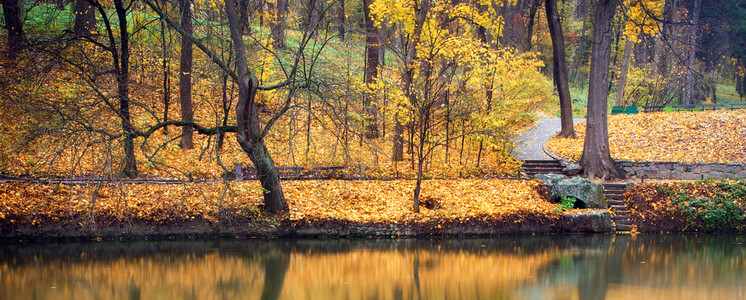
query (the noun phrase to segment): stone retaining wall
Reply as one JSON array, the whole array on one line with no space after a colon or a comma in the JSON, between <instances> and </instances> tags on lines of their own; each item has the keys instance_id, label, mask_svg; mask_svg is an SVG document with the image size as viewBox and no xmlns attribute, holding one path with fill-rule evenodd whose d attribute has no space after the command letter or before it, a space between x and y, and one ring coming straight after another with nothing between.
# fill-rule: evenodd
<instances>
[{"instance_id":1,"label":"stone retaining wall","mask_svg":"<svg viewBox=\"0 0 746 300\"><path fill-rule=\"evenodd\" d=\"M616 161L617 168L628 178L634 178L659 179L694 180L704 179L741 178L746 178L746 164L706 163L689 163L667 162L644 162Z\"/></svg>"}]
</instances>

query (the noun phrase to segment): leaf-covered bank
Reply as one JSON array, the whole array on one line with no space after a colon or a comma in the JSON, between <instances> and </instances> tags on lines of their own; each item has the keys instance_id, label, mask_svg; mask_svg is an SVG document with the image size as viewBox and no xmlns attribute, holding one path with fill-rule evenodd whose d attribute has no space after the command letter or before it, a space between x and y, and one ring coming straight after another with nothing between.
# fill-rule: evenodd
<instances>
[{"instance_id":1,"label":"leaf-covered bank","mask_svg":"<svg viewBox=\"0 0 746 300\"><path fill-rule=\"evenodd\" d=\"M465 180L430 180L425 182L422 196L424 209L418 214L412 212L410 193L415 181L409 180L375 181L284 181L289 208L286 212L275 215L267 215L260 209L262 192L258 182L200 183L171 184L81 185L0 184L0 226L4 238L25 237L102 237L106 238L160 236L233 236L256 237L287 236L302 231L307 235L403 235L407 236L464 234L469 235L526 232L552 232L561 212L557 204L550 203L542 195L538 181L469 179Z\"/></svg>"},{"instance_id":2,"label":"leaf-covered bank","mask_svg":"<svg viewBox=\"0 0 746 300\"><path fill-rule=\"evenodd\" d=\"M637 185L627 192L626 199L639 230L645 232L669 231L674 232L746 232L746 180L741 179L737 181L723 180L717 181L675 182L653 183Z\"/></svg>"}]
</instances>

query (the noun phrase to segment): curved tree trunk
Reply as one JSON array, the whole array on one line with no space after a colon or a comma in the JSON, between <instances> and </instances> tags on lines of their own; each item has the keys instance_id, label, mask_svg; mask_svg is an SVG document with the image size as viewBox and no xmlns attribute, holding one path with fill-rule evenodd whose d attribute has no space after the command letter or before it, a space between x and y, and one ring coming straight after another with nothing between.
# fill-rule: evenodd
<instances>
[{"instance_id":1,"label":"curved tree trunk","mask_svg":"<svg viewBox=\"0 0 746 300\"><path fill-rule=\"evenodd\" d=\"M225 0L225 6L230 28L231 36L236 54L236 67L238 74L239 97L236 108L237 122L237 140L242 148L256 168L263 191L265 210L271 213L276 213L286 209L286 202L277 172L273 161L265 145L261 131L255 99L258 82L254 75L249 72L240 26L233 2L229 0Z\"/></svg>"},{"instance_id":2,"label":"curved tree trunk","mask_svg":"<svg viewBox=\"0 0 746 300\"><path fill-rule=\"evenodd\" d=\"M621 177L610 155L608 135L607 113L609 64L611 47L611 24L617 4L616 0L602 0L598 2L595 14L595 20L592 52L591 56L590 77L588 96L586 137L583 152L580 163L584 168L584 176L594 179L617 179Z\"/></svg>"},{"instance_id":3,"label":"curved tree trunk","mask_svg":"<svg viewBox=\"0 0 746 300\"><path fill-rule=\"evenodd\" d=\"M559 95L561 128L559 135L560 137L569 138L575 136L573 125L572 109L571 98L569 90L569 78L565 58L564 38L556 5L556 0L546 0L545 5L550 35L552 40L553 56L553 66L554 79L557 89Z\"/></svg>"}]
</instances>

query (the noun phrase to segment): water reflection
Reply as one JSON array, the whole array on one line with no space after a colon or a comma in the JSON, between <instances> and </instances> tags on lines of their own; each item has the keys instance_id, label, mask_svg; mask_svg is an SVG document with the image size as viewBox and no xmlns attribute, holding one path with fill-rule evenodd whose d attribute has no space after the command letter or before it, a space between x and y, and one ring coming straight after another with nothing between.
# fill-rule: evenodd
<instances>
[{"instance_id":1,"label":"water reflection","mask_svg":"<svg viewBox=\"0 0 746 300\"><path fill-rule=\"evenodd\" d=\"M742 285L746 276L744 237L731 237L578 235L572 236L510 237L490 239L402 240L280 240L276 241L244 240L76 243L60 244L24 244L0 246L0 299L324 299L618 299L628 297L647 299L746 299L746 286Z\"/></svg>"}]
</instances>

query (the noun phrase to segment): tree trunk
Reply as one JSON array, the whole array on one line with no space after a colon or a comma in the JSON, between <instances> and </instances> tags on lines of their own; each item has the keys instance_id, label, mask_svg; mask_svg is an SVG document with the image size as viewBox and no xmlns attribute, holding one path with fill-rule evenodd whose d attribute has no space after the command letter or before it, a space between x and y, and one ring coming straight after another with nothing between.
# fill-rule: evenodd
<instances>
[{"instance_id":1,"label":"tree trunk","mask_svg":"<svg viewBox=\"0 0 746 300\"><path fill-rule=\"evenodd\" d=\"M76 35L90 35L96 32L96 23L95 10L90 4L88 0L77 0L75 8L75 19L74 26L73 30Z\"/></svg>"},{"instance_id":2,"label":"tree trunk","mask_svg":"<svg viewBox=\"0 0 746 300\"><path fill-rule=\"evenodd\" d=\"M270 18L270 22L271 36L273 41L273 45L278 49L284 49L286 45L285 44L285 36L286 18L288 10L288 0L277 0L276 5L273 12L275 15Z\"/></svg>"},{"instance_id":3,"label":"tree trunk","mask_svg":"<svg viewBox=\"0 0 746 300\"><path fill-rule=\"evenodd\" d=\"M191 90L192 86L191 81L193 53L192 44L188 38L182 36L181 43L180 76L180 93L181 115L183 121L188 122L193 122L193 114L192 95ZM193 35L192 22L191 5L190 0L181 0L181 27L188 35ZM182 134L180 144L183 149L190 149L194 148L193 141L193 128L190 126L182 126Z\"/></svg>"},{"instance_id":4,"label":"tree trunk","mask_svg":"<svg viewBox=\"0 0 746 300\"><path fill-rule=\"evenodd\" d=\"M370 13L370 5L374 2L371 0L365 0L363 4L364 8L366 31L366 53L365 82L368 88L372 87L378 77L379 57L379 49L381 48L378 44L378 37L379 33L373 22ZM364 100L365 118L364 117L365 137L369 139L374 139L378 137L377 118L377 111L375 105L375 94L365 90Z\"/></svg>"},{"instance_id":5,"label":"tree trunk","mask_svg":"<svg viewBox=\"0 0 746 300\"><path fill-rule=\"evenodd\" d=\"M286 202L274 163L265 145L261 131L255 99L258 83L254 75L249 72L244 46L240 31L240 26L232 0L225 0L226 14L228 18L230 30L236 56L236 67L238 75L239 97L236 108L237 120L237 140L242 148L254 165L263 189L264 203L264 209L271 213L276 213L286 209Z\"/></svg>"},{"instance_id":6,"label":"tree trunk","mask_svg":"<svg viewBox=\"0 0 746 300\"><path fill-rule=\"evenodd\" d=\"M530 52L532 48L532 40L535 21L535 16L538 9L539 4L539 0L530 0L530 6L528 20L527 24L526 29L525 39L523 45L524 47L523 52Z\"/></svg>"},{"instance_id":7,"label":"tree trunk","mask_svg":"<svg viewBox=\"0 0 746 300\"><path fill-rule=\"evenodd\" d=\"M573 86L577 88L581 85L580 79L582 76L582 69L584 62L584 58L586 43L586 34L588 23L588 17L584 17L581 32L581 36L578 42L577 51L577 55L574 61L576 61L574 75L574 81Z\"/></svg>"},{"instance_id":8,"label":"tree trunk","mask_svg":"<svg viewBox=\"0 0 746 300\"><path fill-rule=\"evenodd\" d=\"M556 0L545 0L545 5L550 35L552 40L553 56L553 67L554 79L559 96L560 108L561 130L559 134L560 137L569 138L575 136L573 125L572 109L571 98L569 90L568 75L565 59L565 54L564 39L556 4Z\"/></svg>"},{"instance_id":9,"label":"tree trunk","mask_svg":"<svg viewBox=\"0 0 746 300\"><path fill-rule=\"evenodd\" d=\"M600 0L595 11L595 20L590 70L590 78L588 96L587 119L587 127L584 148L580 163L584 168L584 175L592 179L617 179L621 177L610 155L608 135L607 114L609 62L611 49L611 24L617 4L616 0Z\"/></svg>"},{"instance_id":10,"label":"tree trunk","mask_svg":"<svg viewBox=\"0 0 746 300\"><path fill-rule=\"evenodd\" d=\"M127 177L136 177L138 172L136 164L136 158L134 150L134 128L131 122L130 107L130 103L128 95L129 87L129 40L126 15L127 11L121 0L115 0L114 2L117 15L118 15L120 36L119 61L115 60L115 68L118 87L117 95L119 99L119 109L118 113L121 120L122 127L124 134L124 165L122 173ZM116 53L116 48L112 41L112 51Z\"/></svg>"},{"instance_id":11,"label":"tree trunk","mask_svg":"<svg viewBox=\"0 0 746 300\"><path fill-rule=\"evenodd\" d=\"M161 26L162 50L162 57L163 79L162 85L163 91L164 112L163 117L163 121L166 122L168 121L168 114L170 103L170 45L170 32L169 35L169 41L167 44L166 37L167 28L165 20L161 20L160 24ZM168 134L168 126L164 126L164 134Z\"/></svg>"},{"instance_id":12,"label":"tree trunk","mask_svg":"<svg viewBox=\"0 0 746 300\"><path fill-rule=\"evenodd\" d=\"M25 34L23 30L23 24L21 20L21 8L19 0L3 0L2 4L5 22L5 26L8 33L7 55L9 59L15 59L25 46Z\"/></svg>"},{"instance_id":13,"label":"tree trunk","mask_svg":"<svg viewBox=\"0 0 746 300\"><path fill-rule=\"evenodd\" d=\"M615 106L624 106L625 102L624 100L625 96L625 90L627 78L628 70L629 69L631 53L633 52L635 43L627 36L626 42L622 64L622 68L620 72L620 76L617 82L616 89Z\"/></svg>"},{"instance_id":14,"label":"tree trunk","mask_svg":"<svg viewBox=\"0 0 746 300\"><path fill-rule=\"evenodd\" d=\"M694 73L697 43L698 24L700 11L700 4L701 0L694 0L694 4L691 22L688 52L688 57L686 81L685 94L685 105L694 105L693 97L694 93Z\"/></svg>"},{"instance_id":15,"label":"tree trunk","mask_svg":"<svg viewBox=\"0 0 746 300\"><path fill-rule=\"evenodd\" d=\"M340 10L338 14L339 21L338 28L338 35L341 41L345 40L346 13L345 4L345 0L340 0ZM368 19L366 17L366 23Z\"/></svg>"}]
</instances>

